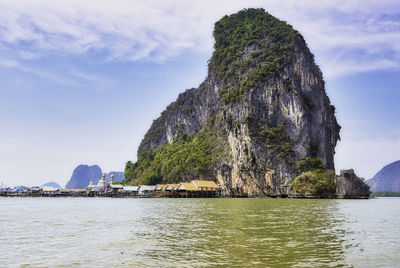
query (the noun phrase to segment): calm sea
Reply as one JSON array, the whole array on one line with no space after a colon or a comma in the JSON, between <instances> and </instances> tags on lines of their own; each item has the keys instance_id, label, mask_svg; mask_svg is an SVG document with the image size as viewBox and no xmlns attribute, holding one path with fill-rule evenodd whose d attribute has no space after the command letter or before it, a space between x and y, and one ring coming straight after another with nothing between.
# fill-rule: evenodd
<instances>
[{"instance_id":1,"label":"calm sea","mask_svg":"<svg viewBox=\"0 0 400 268\"><path fill-rule=\"evenodd\" d=\"M365 200L311 200L289 199L123 199L101 198L0 198L0 267L108 267L112 266L121 267L341 267L400 267L400 198L384 198Z\"/></svg>"}]
</instances>

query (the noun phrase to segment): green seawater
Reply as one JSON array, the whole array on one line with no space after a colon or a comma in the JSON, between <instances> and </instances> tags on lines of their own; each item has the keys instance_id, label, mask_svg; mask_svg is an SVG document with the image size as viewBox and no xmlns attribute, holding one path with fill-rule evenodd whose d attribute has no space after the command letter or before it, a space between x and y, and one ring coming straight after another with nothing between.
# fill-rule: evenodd
<instances>
[{"instance_id":1,"label":"green seawater","mask_svg":"<svg viewBox=\"0 0 400 268\"><path fill-rule=\"evenodd\" d=\"M123 199L101 198L0 198L0 267L83 267L281 267L400 267L400 198L384 198L365 200L319 200L297 199Z\"/></svg>"}]
</instances>

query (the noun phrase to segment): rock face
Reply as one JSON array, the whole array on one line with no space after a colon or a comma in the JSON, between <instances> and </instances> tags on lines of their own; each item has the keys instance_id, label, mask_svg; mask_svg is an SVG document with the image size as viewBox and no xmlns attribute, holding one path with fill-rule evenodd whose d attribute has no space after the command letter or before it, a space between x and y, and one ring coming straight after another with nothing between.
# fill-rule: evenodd
<instances>
[{"instance_id":1,"label":"rock face","mask_svg":"<svg viewBox=\"0 0 400 268\"><path fill-rule=\"evenodd\" d=\"M86 188L89 184L91 180L96 185L101 178L102 174L101 168L97 165L90 166L86 165L80 165L76 167L69 181L66 185L66 188ZM105 177L107 184L110 180L111 175L114 175L114 182L119 182L124 180L124 172L119 172L114 171L105 174Z\"/></svg>"},{"instance_id":2,"label":"rock face","mask_svg":"<svg viewBox=\"0 0 400 268\"><path fill-rule=\"evenodd\" d=\"M290 26L268 14L262 9L246 9L230 16L226 16L216 23L214 33L215 41L215 50L208 66L208 75L205 80L199 87L186 90L156 119L142 141L138 151L138 162L128 168L131 173L129 180L136 182L146 181L150 175L162 182L169 182L175 178L181 181L195 178L214 179L220 183L228 195L237 196L253 196L284 195L288 193L290 180L297 175L295 168L296 161L309 157L320 158L327 169L334 169L333 157L340 129L335 117L335 110L326 94L322 74L306 44L302 36ZM171 150L183 139L187 147L201 137L208 148L204 158L198 159L194 156L190 158L193 172L186 170L169 175L167 166L161 163L150 171L153 162ZM206 168L195 169L206 162ZM176 163L187 162L184 158ZM191 137L187 143L187 136Z\"/></svg>"},{"instance_id":3,"label":"rock face","mask_svg":"<svg viewBox=\"0 0 400 268\"><path fill-rule=\"evenodd\" d=\"M48 186L55 187L53 188L58 188L58 189L62 187L57 183L55 182L48 182L44 184L40 187Z\"/></svg>"},{"instance_id":4,"label":"rock face","mask_svg":"<svg viewBox=\"0 0 400 268\"><path fill-rule=\"evenodd\" d=\"M337 188L336 191L338 198L369 198L370 192L370 188L367 184L363 182L363 180L356 176L353 169L348 170L341 170L340 175L336 177Z\"/></svg>"},{"instance_id":5,"label":"rock face","mask_svg":"<svg viewBox=\"0 0 400 268\"><path fill-rule=\"evenodd\" d=\"M400 160L399 160L385 166L371 179L366 181L367 184L371 186L371 191L375 192L379 191L383 191L400 192Z\"/></svg>"}]
</instances>

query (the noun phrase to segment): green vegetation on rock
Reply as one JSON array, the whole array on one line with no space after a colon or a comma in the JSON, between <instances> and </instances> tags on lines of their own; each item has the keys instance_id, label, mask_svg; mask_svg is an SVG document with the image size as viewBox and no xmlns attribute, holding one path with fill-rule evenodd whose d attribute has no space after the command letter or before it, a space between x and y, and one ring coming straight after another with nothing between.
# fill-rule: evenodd
<instances>
[{"instance_id":1,"label":"green vegetation on rock","mask_svg":"<svg viewBox=\"0 0 400 268\"><path fill-rule=\"evenodd\" d=\"M296 162L296 170L300 173L310 171L321 170L322 172L325 168L322 162L319 158L315 158L307 157L304 159L302 159Z\"/></svg>"},{"instance_id":2,"label":"green vegetation on rock","mask_svg":"<svg viewBox=\"0 0 400 268\"><path fill-rule=\"evenodd\" d=\"M260 136L265 139L265 143L267 148L272 150L273 152L278 154L278 156L284 159L289 160L290 158L295 156L295 151L293 147L293 142L289 135L285 132L284 127L284 122L275 127L265 129L260 132Z\"/></svg>"},{"instance_id":3,"label":"green vegetation on rock","mask_svg":"<svg viewBox=\"0 0 400 268\"><path fill-rule=\"evenodd\" d=\"M209 179L212 175L212 169L216 161L224 156L222 147L224 143L212 130L206 131L203 130L198 133L193 135L183 134L181 137L170 144L166 144L153 150L148 150L140 155L136 163L128 162L125 171L126 179L125 183L137 185L142 184L146 184L150 185L160 183L176 183L184 180L199 179Z\"/></svg>"},{"instance_id":4,"label":"green vegetation on rock","mask_svg":"<svg viewBox=\"0 0 400 268\"><path fill-rule=\"evenodd\" d=\"M290 186L291 190L300 195L307 195L322 196L335 194L336 190L335 176L334 171L317 169L317 170L303 172L293 180Z\"/></svg>"},{"instance_id":5,"label":"green vegetation on rock","mask_svg":"<svg viewBox=\"0 0 400 268\"><path fill-rule=\"evenodd\" d=\"M334 171L330 170L326 170L321 160L318 158L305 157L307 158L303 159L296 162L295 169L300 175L295 178L291 183L290 189L296 193L300 195L327 196L335 194L336 190L335 175Z\"/></svg>"},{"instance_id":6,"label":"green vegetation on rock","mask_svg":"<svg viewBox=\"0 0 400 268\"><path fill-rule=\"evenodd\" d=\"M285 22L275 18L262 9L245 9L235 14L224 17L215 24L214 34L215 42L215 50L211 59L210 64L211 69L214 70L216 76L222 83L222 87L219 91L219 95L225 103L237 102L247 93L249 89L259 86L267 80L271 78L280 76L285 67L291 62L294 52L294 40L296 36L300 36L297 31ZM292 90L292 81L287 81L284 87L288 90Z\"/></svg>"}]
</instances>

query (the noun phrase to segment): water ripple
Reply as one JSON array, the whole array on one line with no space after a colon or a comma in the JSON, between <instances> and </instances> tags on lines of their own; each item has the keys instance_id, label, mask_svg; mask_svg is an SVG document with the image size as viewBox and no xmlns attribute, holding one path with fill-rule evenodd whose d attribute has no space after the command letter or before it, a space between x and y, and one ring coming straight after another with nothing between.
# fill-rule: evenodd
<instances>
[{"instance_id":1,"label":"water ripple","mask_svg":"<svg viewBox=\"0 0 400 268\"><path fill-rule=\"evenodd\" d=\"M286 267L369 267L382 266L393 267L400 263L400 231L398 227L400 216L400 198L365 200L304 200L282 199L148 199L64 198L56 199L34 198L0 198L0 211L2 218L0 225L0 262L2 267L16 266L25 267L82 267L101 266L130 267Z\"/></svg>"}]
</instances>

